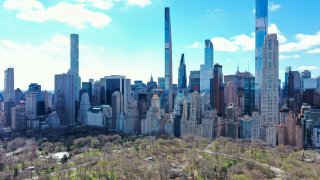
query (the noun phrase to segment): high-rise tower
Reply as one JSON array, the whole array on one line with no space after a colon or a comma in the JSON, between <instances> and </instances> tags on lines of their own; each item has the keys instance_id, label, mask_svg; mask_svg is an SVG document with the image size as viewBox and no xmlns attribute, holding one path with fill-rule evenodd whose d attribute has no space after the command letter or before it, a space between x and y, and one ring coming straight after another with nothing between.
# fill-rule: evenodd
<instances>
[{"instance_id":1,"label":"high-rise tower","mask_svg":"<svg viewBox=\"0 0 320 180\"><path fill-rule=\"evenodd\" d=\"M204 65L201 65L200 68L200 91L203 92L209 92L210 88L210 79L214 78L213 77L213 58L214 54L213 45L211 41L212 40L207 39L205 40L204 57Z\"/></svg>"},{"instance_id":2,"label":"high-rise tower","mask_svg":"<svg viewBox=\"0 0 320 180\"><path fill-rule=\"evenodd\" d=\"M224 88L223 81L222 66L218 64L215 64L214 66L213 77L210 81L210 105L217 110L218 115L223 115L224 113L225 106L224 105Z\"/></svg>"},{"instance_id":3,"label":"high-rise tower","mask_svg":"<svg viewBox=\"0 0 320 180\"><path fill-rule=\"evenodd\" d=\"M279 46L276 34L267 35L263 48L263 68L262 73L263 77L261 89L261 114L262 126L260 131L262 139L266 140L269 145L276 146L276 131L274 130L278 122L279 112L279 96L278 92L279 92L278 86L279 80Z\"/></svg>"},{"instance_id":4,"label":"high-rise tower","mask_svg":"<svg viewBox=\"0 0 320 180\"><path fill-rule=\"evenodd\" d=\"M75 101L79 101L80 100L79 91L80 93L81 83L81 79L79 75L79 35L77 34L70 34L70 68L68 72L68 74L70 74L74 76L74 95Z\"/></svg>"},{"instance_id":5,"label":"high-rise tower","mask_svg":"<svg viewBox=\"0 0 320 180\"><path fill-rule=\"evenodd\" d=\"M171 112L173 108L173 98L172 79L172 43L171 28L170 11L169 7L166 7L165 10L165 89L168 101L168 111Z\"/></svg>"},{"instance_id":6,"label":"high-rise tower","mask_svg":"<svg viewBox=\"0 0 320 180\"><path fill-rule=\"evenodd\" d=\"M255 97L255 103L256 109L258 109L260 113L261 111L261 98L260 100L261 94L262 79L263 61L263 45L265 41L264 41L267 34L268 22L268 0L256 0L256 16L255 41L256 39L255 46L255 92L256 90Z\"/></svg>"},{"instance_id":7,"label":"high-rise tower","mask_svg":"<svg viewBox=\"0 0 320 180\"><path fill-rule=\"evenodd\" d=\"M4 98L4 102L13 102L15 101L15 97L14 82L14 68L7 68L9 69L5 70L4 85L4 93L3 91Z\"/></svg>"},{"instance_id":8,"label":"high-rise tower","mask_svg":"<svg viewBox=\"0 0 320 180\"><path fill-rule=\"evenodd\" d=\"M182 54L179 67L178 72L178 86L179 90L185 89L187 86L186 71L186 66L185 61L184 54Z\"/></svg>"},{"instance_id":9,"label":"high-rise tower","mask_svg":"<svg viewBox=\"0 0 320 180\"><path fill-rule=\"evenodd\" d=\"M79 74L79 35L77 34L71 34L70 37L70 72L74 73L75 74Z\"/></svg>"},{"instance_id":10,"label":"high-rise tower","mask_svg":"<svg viewBox=\"0 0 320 180\"><path fill-rule=\"evenodd\" d=\"M214 55L214 52L213 45L210 39L206 39L205 42L205 67L211 69L213 69L214 59L213 60Z\"/></svg>"},{"instance_id":11,"label":"high-rise tower","mask_svg":"<svg viewBox=\"0 0 320 180\"><path fill-rule=\"evenodd\" d=\"M55 75L55 92L54 90L55 98L55 108L61 120L61 125L74 125L75 123L75 103L74 88L75 88L74 84L75 76L71 74L59 74Z\"/></svg>"}]
</instances>

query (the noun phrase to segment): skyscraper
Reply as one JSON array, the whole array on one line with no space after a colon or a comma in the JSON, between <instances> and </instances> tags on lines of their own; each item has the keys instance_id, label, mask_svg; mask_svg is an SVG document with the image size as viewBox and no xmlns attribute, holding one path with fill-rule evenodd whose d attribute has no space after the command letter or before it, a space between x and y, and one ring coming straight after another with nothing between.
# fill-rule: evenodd
<instances>
[{"instance_id":1,"label":"skyscraper","mask_svg":"<svg viewBox=\"0 0 320 180\"><path fill-rule=\"evenodd\" d=\"M249 77L244 79L244 114L251 116L253 112L255 109L255 77Z\"/></svg>"},{"instance_id":2,"label":"skyscraper","mask_svg":"<svg viewBox=\"0 0 320 180\"><path fill-rule=\"evenodd\" d=\"M16 106L11 108L11 128L15 130L16 131L24 132L27 128L26 113L26 109L25 104L21 103Z\"/></svg>"},{"instance_id":3,"label":"skyscraper","mask_svg":"<svg viewBox=\"0 0 320 180\"><path fill-rule=\"evenodd\" d=\"M81 98L83 93L88 93L90 103L94 102L92 101L93 91L93 83L91 82L82 82L82 89L80 91L80 98Z\"/></svg>"},{"instance_id":4,"label":"skyscraper","mask_svg":"<svg viewBox=\"0 0 320 180\"><path fill-rule=\"evenodd\" d=\"M214 61L213 56L214 58L214 52L213 45L211 41L212 40L206 39L205 42L205 67L210 68L212 69L213 67Z\"/></svg>"},{"instance_id":5,"label":"skyscraper","mask_svg":"<svg viewBox=\"0 0 320 180\"><path fill-rule=\"evenodd\" d=\"M238 106L238 99L237 92L237 88L233 82L232 81L228 81L226 85L224 90L224 94L225 102L226 105L233 104L236 106Z\"/></svg>"},{"instance_id":6,"label":"skyscraper","mask_svg":"<svg viewBox=\"0 0 320 180\"><path fill-rule=\"evenodd\" d=\"M4 125L8 127L12 126L11 125L11 108L14 107L15 102L15 98L14 81L14 70L13 68L9 68L3 73L5 73L4 82L4 89L3 93L4 97L4 111L5 121Z\"/></svg>"},{"instance_id":7,"label":"skyscraper","mask_svg":"<svg viewBox=\"0 0 320 180\"><path fill-rule=\"evenodd\" d=\"M190 92L199 91L200 89L200 71L190 71L189 78L189 90Z\"/></svg>"},{"instance_id":8,"label":"skyscraper","mask_svg":"<svg viewBox=\"0 0 320 180\"><path fill-rule=\"evenodd\" d=\"M79 74L79 35L77 34L71 34L70 37L70 72L74 73L75 74Z\"/></svg>"},{"instance_id":9,"label":"skyscraper","mask_svg":"<svg viewBox=\"0 0 320 180\"><path fill-rule=\"evenodd\" d=\"M279 46L277 38L277 34L271 34L267 35L263 48L263 69L262 74L264 78L262 79L261 100L261 115L262 125L260 133L261 133L261 136L269 145L274 146L276 145L276 131L274 130L277 124L279 115L279 105L278 101L279 95L278 91L279 67Z\"/></svg>"},{"instance_id":10,"label":"skyscraper","mask_svg":"<svg viewBox=\"0 0 320 180\"><path fill-rule=\"evenodd\" d=\"M166 94L168 98L168 111L171 112L173 108L173 98L172 79L172 43L171 28L170 11L169 7L166 7L165 10L165 88Z\"/></svg>"},{"instance_id":11,"label":"skyscraper","mask_svg":"<svg viewBox=\"0 0 320 180\"><path fill-rule=\"evenodd\" d=\"M37 118L37 108L38 98L37 100L38 96L38 92L27 92L25 96L26 96L26 107L25 105L26 111L26 115L27 119L32 120L38 119Z\"/></svg>"},{"instance_id":12,"label":"skyscraper","mask_svg":"<svg viewBox=\"0 0 320 180\"><path fill-rule=\"evenodd\" d=\"M213 50L213 46L212 42L208 39L206 40L205 40L204 59L204 65L201 65L200 68L200 90L201 92L206 91L204 92L209 92L210 88L210 79L214 78L213 77L213 56L214 54Z\"/></svg>"},{"instance_id":13,"label":"skyscraper","mask_svg":"<svg viewBox=\"0 0 320 180\"><path fill-rule=\"evenodd\" d=\"M224 114L224 107L225 109L224 102L224 90L223 81L222 66L218 64L215 64L214 67L213 79L210 80L210 105L216 109L217 110L217 114L221 116L222 115Z\"/></svg>"},{"instance_id":14,"label":"skyscraper","mask_svg":"<svg viewBox=\"0 0 320 180\"><path fill-rule=\"evenodd\" d=\"M303 70L305 71L301 72L301 78L306 79L311 78L311 71L307 70Z\"/></svg>"},{"instance_id":15,"label":"skyscraper","mask_svg":"<svg viewBox=\"0 0 320 180\"><path fill-rule=\"evenodd\" d=\"M9 68L3 73L5 74L4 81L4 89L3 94L4 98L4 102L13 102L15 101L15 97L14 82L14 68Z\"/></svg>"},{"instance_id":16,"label":"skyscraper","mask_svg":"<svg viewBox=\"0 0 320 180\"><path fill-rule=\"evenodd\" d=\"M311 77L311 71L307 70L303 70L305 71L301 72L301 89L304 90L305 90L304 84L304 80L306 79L310 79Z\"/></svg>"},{"instance_id":17,"label":"skyscraper","mask_svg":"<svg viewBox=\"0 0 320 180\"><path fill-rule=\"evenodd\" d=\"M185 89L187 86L186 71L186 66L185 61L184 54L182 54L179 67L178 72L178 86L179 90Z\"/></svg>"},{"instance_id":18,"label":"skyscraper","mask_svg":"<svg viewBox=\"0 0 320 180\"><path fill-rule=\"evenodd\" d=\"M77 121L80 123L85 123L83 124L87 123L87 112L91 106L90 102L89 93L85 92L84 92L81 97L80 106L79 113L78 111Z\"/></svg>"},{"instance_id":19,"label":"skyscraper","mask_svg":"<svg viewBox=\"0 0 320 180\"><path fill-rule=\"evenodd\" d=\"M291 70L291 68L292 67L288 66L286 68L285 76L285 80L283 90L283 98L288 98L289 88L289 74Z\"/></svg>"},{"instance_id":20,"label":"skyscraper","mask_svg":"<svg viewBox=\"0 0 320 180\"><path fill-rule=\"evenodd\" d=\"M165 78L163 77L158 77L158 86L163 89L165 88Z\"/></svg>"},{"instance_id":21,"label":"skyscraper","mask_svg":"<svg viewBox=\"0 0 320 180\"><path fill-rule=\"evenodd\" d=\"M126 78L125 76L116 75L112 75L110 76L105 76L105 77L100 79L101 86L102 86L104 90L102 93L104 94L105 100L103 100L103 104L107 105L111 105L112 101L112 97L113 93L117 91L122 95L123 95L123 101L120 103L122 104L121 108L121 112L123 112L125 110L128 103L131 99L131 87L128 86L131 84L131 80Z\"/></svg>"},{"instance_id":22,"label":"skyscraper","mask_svg":"<svg viewBox=\"0 0 320 180\"><path fill-rule=\"evenodd\" d=\"M260 100L261 94L262 81L263 59L263 45L265 41L264 41L267 34L268 22L268 0L256 0L256 16L255 41L256 39L255 46L255 89L256 93L255 94L256 98L255 99L255 103L256 109L258 109L260 113L261 111L261 98Z\"/></svg>"},{"instance_id":23,"label":"skyscraper","mask_svg":"<svg viewBox=\"0 0 320 180\"><path fill-rule=\"evenodd\" d=\"M68 74L74 75L74 93L75 99L77 102L80 98L79 93L81 85L81 79L79 75L79 35L77 34L71 34L70 37L70 68L68 72Z\"/></svg>"},{"instance_id":24,"label":"skyscraper","mask_svg":"<svg viewBox=\"0 0 320 180\"><path fill-rule=\"evenodd\" d=\"M60 117L61 121L61 125L74 125L75 121L75 102L74 89L74 82L75 78L74 75L66 74L58 74L60 75L55 75L55 93L56 110Z\"/></svg>"}]
</instances>

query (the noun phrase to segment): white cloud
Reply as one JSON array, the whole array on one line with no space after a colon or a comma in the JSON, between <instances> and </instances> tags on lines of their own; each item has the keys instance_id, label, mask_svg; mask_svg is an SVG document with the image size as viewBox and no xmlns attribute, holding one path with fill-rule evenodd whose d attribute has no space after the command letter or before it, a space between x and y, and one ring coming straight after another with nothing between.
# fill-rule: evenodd
<instances>
[{"instance_id":1,"label":"white cloud","mask_svg":"<svg viewBox=\"0 0 320 180\"><path fill-rule=\"evenodd\" d=\"M113 7L114 5L113 0L77 0L77 2L84 3L86 5L90 5L90 6L104 10L107 10Z\"/></svg>"},{"instance_id":2,"label":"white cloud","mask_svg":"<svg viewBox=\"0 0 320 180\"><path fill-rule=\"evenodd\" d=\"M298 40L295 42L291 42L284 44L280 46L280 52L293 52L297 51L306 50L313 48L315 46L319 46L320 44L320 31L313 35L305 34L298 34L294 37Z\"/></svg>"},{"instance_id":3,"label":"white cloud","mask_svg":"<svg viewBox=\"0 0 320 180\"><path fill-rule=\"evenodd\" d=\"M315 71L319 70L319 68L315 66L301 66L297 69L299 69L299 71L309 70L310 71Z\"/></svg>"},{"instance_id":4,"label":"white cloud","mask_svg":"<svg viewBox=\"0 0 320 180\"><path fill-rule=\"evenodd\" d=\"M281 8L281 5L279 4L277 4L273 2L272 1L270 5L269 3L268 9L271 11L275 11Z\"/></svg>"},{"instance_id":5,"label":"white cloud","mask_svg":"<svg viewBox=\"0 0 320 180\"><path fill-rule=\"evenodd\" d=\"M88 24L96 28L101 28L107 26L111 22L111 18L103 13L97 12L92 11L85 8L85 5L81 4L71 4L61 2L57 4L46 9L44 8L28 8L24 10L24 4L19 3L15 6L11 5L11 6L7 5L5 8L18 10L17 17L20 19L28 21L38 22L55 21L73 26L79 29L85 28ZM39 1L31 0L39 3L43 6ZM30 0L22 0L25 1L32 1Z\"/></svg>"},{"instance_id":6,"label":"white cloud","mask_svg":"<svg viewBox=\"0 0 320 180\"><path fill-rule=\"evenodd\" d=\"M47 40L37 44L33 44L18 42L8 39L0 39L0 61L2 64L0 67L0 72L3 72L5 68L12 66L15 70L15 88L20 88L24 90L28 87L29 83L34 82L41 84L44 89L53 90L54 86L54 74L66 73L70 65L70 42L69 37L61 34L57 34ZM80 75L83 81L86 81L90 78L97 80L107 75L116 74L120 74L125 75L129 78L148 80L149 77L146 78L146 74L163 74L162 69L153 65L157 62L165 63L161 59L161 53L156 49L145 49L136 51L132 53L128 53L120 49L111 49L107 47L95 46L88 46L85 44L80 43ZM142 71L138 68L134 68L128 71L128 59L131 59L136 67L151 67L146 71ZM0 79L3 79L4 74L0 73ZM145 61L147 56L152 61ZM0 82L0 90L4 87Z\"/></svg>"},{"instance_id":7,"label":"white cloud","mask_svg":"<svg viewBox=\"0 0 320 180\"><path fill-rule=\"evenodd\" d=\"M320 48L316 49L313 49L306 52L309 54L320 54Z\"/></svg>"},{"instance_id":8,"label":"white cloud","mask_svg":"<svg viewBox=\"0 0 320 180\"><path fill-rule=\"evenodd\" d=\"M125 4L129 5L133 5L137 6L144 7L151 4L153 2L150 0L127 0L127 3Z\"/></svg>"},{"instance_id":9,"label":"white cloud","mask_svg":"<svg viewBox=\"0 0 320 180\"><path fill-rule=\"evenodd\" d=\"M223 37L216 37L210 40L214 43L213 44L215 51L219 51L236 52L239 48L239 47L235 45L235 43L231 40L227 39Z\"/></svg>"},{"instance_id":10,"label":"white cloud","mask_svg":"<svg viewBox=\"0 0 320 180\"><path fill-rule=\"evenodd\" d=\"M256 13L256 9L254 8L252 11L253 15L254 14Z\"/></svg>"},{"instance_id":11,"label":"white cloud","mask_svg":"<svg viewBox=\"0 0 320 180\"><path fill-rule=\"evenodd\" d=\"M299 55L279 55L279 59L282 60L295 59L299 59L302 57Z\"/></svg>"},{"instance_id":12,"label":"white cloud","mask_svg":"<svg viewBox=\"0 0 320 180\"><path fill-rule=\"evenodd\" d=\"M268 32L269 34L274 33L278 34L277 35L278 40L280 44L286 43L287 41L287 39L279 29L276 24L270 24L268 27Z\"/></svg>"},{"instance_id":13,"label":"white cloud","mask_svg":"<svg viewBox=\"0 0 320 180\"><path fill-rule=\"evenodd\" d=\"M232 38L230 38L234 40L236 45L242 48L242 50L246 51L250 51L254 50L255 46L255 41L254 34L251 34L251 37L243 34L242 35L236 36Z\"/></svg>"},{"instance_id":14,"label":"white cloud","mask_svg":"<svg viewBox=\"0 0 320 180\"><path fill-rule=\"evenodd\" d=\"M216 37L211 39L213 43L214 47L215 50L218 51L235 52L239 50L247 51L251 51L254 50L254 46L255 42L254 37L253 35L249 36L243 34L236 36L232 37L229 39L222 37Z\"/></svg>"},{"instance_id":15,"label":"white cloud","mask_svg":"<svg viewBox=\"0 0 320 180\"><path fill-rule=\"evenodd\" d=\"M53 90L54 84L54 74L65 73L69 69L70 43L69 37L61 34L57 34L49 39L38 44L33 44L18 42L8 39L4 39L0 40L0 59L4 61L4 63L0 68L0 72L3 72L9 65L15 68L15 88L18 87L25 90L30 82L36 82L42 85L44 90L45 89ZM85 57L91 54L91 56L99 56L99 51L94 47L92 48L80 43L80 58L81 64L80 69L84 71L92 62L85 60ZM97 68L104 73L102 69L106 67L106 65L100 66L100 64L96 67L90 66L90 69L95 71ZM0 73L0 78L3 79L3 73ZM87 74L86 78L93 73ZM4 84L0 84L1 88Z\"/></svg>"},{"instance_id":16,"label":"white cloud","mask_svg":"<svg viewBox=\"0 0 320 180\"><path fill-rule=\"evenodd\" d=\"M12 10L27 11L38 10L42 10L44 9L44 5L43 7L42 3L37 0L6 0L4 3L4 7L7 9Z\"/></svg>"},{"instance_id":17,"label":"white cloud","mask_svg":"<svg viewBox=\"0 0 320 180\"><path fill-rule=\"evenodd\" d=\"M10 65L15 68L15 80L16 88L26 89L28 84L32 82L37 82L43 85L44 89L48 88L52 89L54 82L54 74L66 72L69 66L69 42L68 37L64 36L59 33L48 40L36 45L27 43L16 42L8 39L2 39L0 42L0 59L4 60L5 64L0 67L0 72L1 72ZM3 76L3 73L1 73L0 76Z\"/></svg>"},{"instance_id":18,"label":"white cloud","mask_svg":"<svg viewBox=\"0 0 320 180\"><path fill-rule=\"evenodd\" d=\"M190 49L194 49L201 48L204 46L198 41L197 41L192 44L186 47L186 48Z\"/></svg>"}]
</instances>

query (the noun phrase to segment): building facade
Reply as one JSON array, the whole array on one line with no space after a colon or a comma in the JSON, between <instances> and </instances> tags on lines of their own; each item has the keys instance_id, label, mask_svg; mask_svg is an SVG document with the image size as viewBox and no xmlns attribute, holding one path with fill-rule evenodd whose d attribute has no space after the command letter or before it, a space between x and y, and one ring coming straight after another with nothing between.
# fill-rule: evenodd
<instances>
[{"instance_id":1,"label":"building facade","mask_svg":"<svg viewBox=\"0 0 320 180\"><path fill-rule=\"evenodd\" d=\"M172 112L173 106L173 98L172 79L172 41L171 26L170 11L169 7L166 7L165 10L165 87L166 95L168 102L168 109L166 109L170 112Z\"/></svg>"},{"instance_id":2,"label":"building facade","mask_svg":"<svg viewBox=\"0 0 320 180\"><path fill-rule=\"evenodd\" d=\"M255 77L244 78L244 114L251 116L253 112L255 109Z\"/></svg>"},{"instance_id":3,"label":"building facade","mask_svg":"<svg viewBox=\"0 0 320 180\"><path fill-rule=\"evenodd\" d=\"M182 90L187 88L187 84L186 69L185 58L184 54L182 54L179 67L178 72L178 86L179 90Z\"/></svg>"},{"instance_id":4,"label":"building facade","mask_svg":"<svg viewBox=\"0 0 320 180\"><path fill-rule=\"evenodd\" d=\"M206 41L205 39L204 57L204 64L200 66L200 91L198 92L204 92L202 91L209 92L210 90L210 79L214 78L213 77L213 60L214 54L213 45L211 41L212 40L207 39Z\"/></svg>"},{"instance_id":5,"label":"building facade","mask_svg":"<svg viewBox=\"0 0 320 180\"><path fill-rule=\"evenodd\" d=\"M260 113L261 105L261 99L262 80L264 76L262 75L263 69L263 48L265 41L265 37L267 36L268 32L268 0L256 0L255 9L256 20L255 31L255 103L256 109L258 109Z\"/></svg>"},{"instance_id":6,"label":"building facade","mask_svg":"<svg viewBox=\"0 0 320 180\"><path fill-rule=\"evenodd\" d=\"M279 91L278 87L279 87L278 83L279 77L279 46L276 34L267 35L263 48L263 67L262 74L263 76L261 90L261 116L263 124L261 124L261 131L260 129L261 136L269 145L274 146L276 145L276 127L278 122L279 112ZM267 141L270 140L270 142Z\"/></svg>"},{"instance_id":7,"label":"building facade","mask_svg":"<svg viewBox=\"0 0 320 180\"><path fill-rule=\"evenodd\" d=\"M55 75L55 94L56 110L59 115L61 119L61 125L74 125L75 123L75 102L74 87L75 89L74 83L75 79L74 75L68 74L58 74L60 75Z\"/></svg>"},{"instance_id":8,"label":"building facade","mask_svg":"<svg viewBox=\"0 0 320 180\"><path fill-rule=\"evenodd\" d=\"M4 90L3 92L4 102L13 102L15 101L15 97L14 82L14 68L7 68L4 73L5 77L4 78Z\"/></svg>"},{"instance_id":9,"label":"building facade","mask_svg":"<svg viewBox=\"0 0 320 180\"><path fill-rule=\"evenodd\" d=\"M190 71L189 78L189 90L190 92L199 91L200 89L200 71Z\"/></svg>"}]
</instances>

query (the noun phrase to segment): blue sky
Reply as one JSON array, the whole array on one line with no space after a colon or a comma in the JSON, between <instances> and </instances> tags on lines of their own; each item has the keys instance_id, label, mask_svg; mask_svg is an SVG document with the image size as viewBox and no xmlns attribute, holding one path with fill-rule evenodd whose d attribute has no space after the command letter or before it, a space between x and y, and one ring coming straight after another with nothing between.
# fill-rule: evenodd
<instances>
[{"instance_id":1,"label":"blue sky","mask_svg":"<svg viewBox=\"0 0 320 180\"><path fill-rule=\"evenodd\" d=\"M149 80L151 74L156 78L164 75L164 7L169 6L171 10L173 45L173 82L177 83L177 72L181 53L185 53L187 71L200 69L200 65L204 63L204 54L203 45L205 39L212 39L215 49L214 61L223 65L223 74L234 74L238 63L241 71L249 70L254 73L254 35L255 17L254 10L255 0L94 0L3 0L0 5L0 25L1 29L0 38L0 79L3 79L4 69L10 66L15 67L15 86L25 90L30 82L40 83L44 89L54 89L54 74L67 72L69 65L69 33L80 33L80 74L84 82L93 77L96 80L106 75L117 74L125 75L133 80L141 79L145 81ZM295 70L310 69L315 77L320 75L319 67L320 53L320 28L319 17L320 1L316 0L301 1L297 0L269 0L269 32L278 33L280 44L280 77L283 77L285 66L291 65ZM3 89L3 83L0 83L0 89Z\"/></svg>"}]
</instances>

